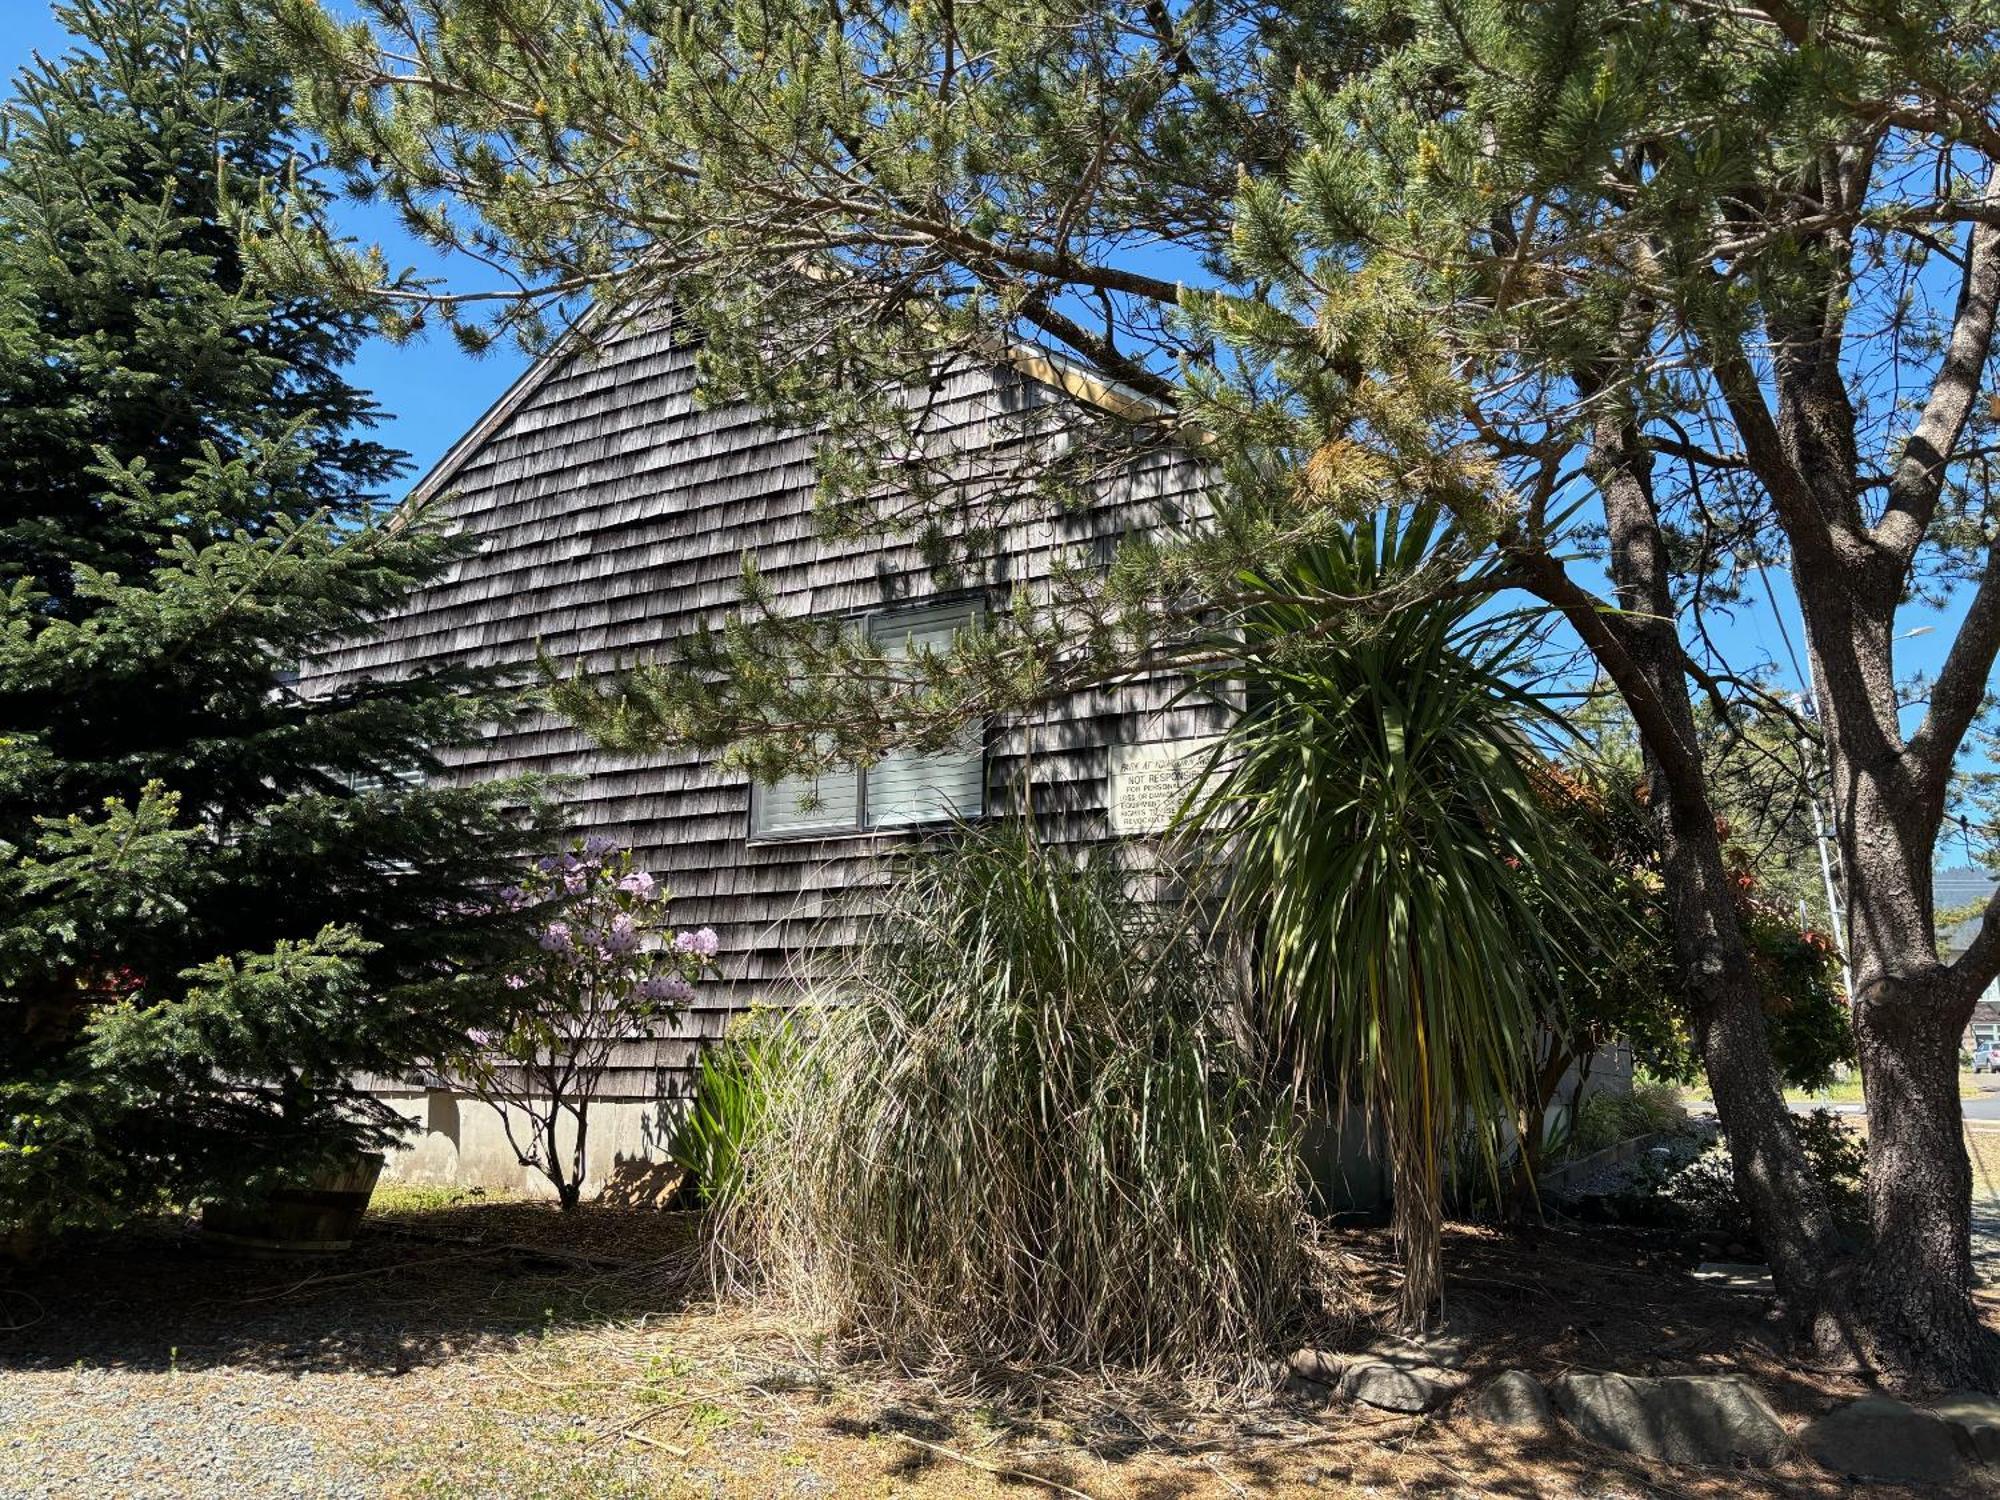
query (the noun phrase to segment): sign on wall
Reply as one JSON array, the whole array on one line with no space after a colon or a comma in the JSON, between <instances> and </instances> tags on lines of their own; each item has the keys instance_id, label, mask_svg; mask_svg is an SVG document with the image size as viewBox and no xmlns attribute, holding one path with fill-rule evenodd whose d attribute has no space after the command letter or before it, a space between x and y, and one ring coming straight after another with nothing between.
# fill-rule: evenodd
<instances>
[{"instance_id":1,"label":"sign on wall","mask_svg":"<svg viewBox=\"0 0 2000 1500\"><path fill-rule=\"evenodd\" d=\"M1121 836L1145 836L1165 832L1189 791L1206 769L1220 736L1203 736L1170 742L1113 745L1108 751L1109 782L1108 805L1111 832Z\"/></svg>"}]
</instances>

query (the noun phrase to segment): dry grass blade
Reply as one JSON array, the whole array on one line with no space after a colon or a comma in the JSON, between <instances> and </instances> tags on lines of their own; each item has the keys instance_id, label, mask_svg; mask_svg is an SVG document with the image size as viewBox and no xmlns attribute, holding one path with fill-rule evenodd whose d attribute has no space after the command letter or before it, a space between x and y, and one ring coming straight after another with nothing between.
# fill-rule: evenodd
<instances>
[{"instance_id":1,"label":"dry grass blade","mask_svg":"<svg viewBox=\"0 0 2000 1500\"><path fill-rule=\"evenodd\" d=\"M1135 895L1135 877L1106 852L1085 865L1014 826L970 832L906 872L838 1007L829 1007L774 1078L767 1119L744 1150L744 1188L722 1217L720 1243L817 1324L915 1367L1103 1369L1241 1374L1283 1335L1307 1278L1299 1237L1302 1201L1292 1123L1272 1113L1220 1019L1233 999L1233 976L1219 946L1185 914Z\"/></svg>"},{"instance_id":2,"label":"dry grass blade","mask_svg":"<svg viewBox=\"0 0 2000 1500\"><path fill-rule=\"evenodd\" d=\"M892 1431L889 1435L924 1450L995 1477L1033 1484L1079 1500L1095 1500L1088 1493L1050 1477L1027 1470L1009 1468L988 1462L939 1444L922 1439L901 1431Z\"/></svg>"}]
</instances>

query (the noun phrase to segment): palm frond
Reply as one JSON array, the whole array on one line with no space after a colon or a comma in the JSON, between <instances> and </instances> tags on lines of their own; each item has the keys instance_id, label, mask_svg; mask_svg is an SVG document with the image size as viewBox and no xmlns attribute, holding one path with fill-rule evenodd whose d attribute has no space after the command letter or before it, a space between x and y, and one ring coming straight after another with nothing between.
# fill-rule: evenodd
<instances>
[{"instance_id":1,"label":"palm frond","mask_svg":"<svg viewBox=\"0 0 2000 1500\"><path fill-rule=\"evenodd\" d=\"M1507 1120L1521 1097L1550 957L1582 932L1553 930L1532 882L1575 886L1578 912L1588 909L1589 854L1567 845L1533 781L1537 741L1561 730L1559 720L1515 675L1534 622L1498 612L1478 585L1424 591L1377 616L1331 603L1386 596L1457 546L1435 511L1419 510L1364 522L1273 574L1243 576L1248 603L1233 620L1232 658L1213 675L1244 697L1214 774L1186 812L1187 823L1228 834L1232 911L1255 938L1264 1024L1296 1060L1301 1088L1363 1111L1387 1133L1398 1237L1408 1270L1402 1310L1419 1322L1438 1302L1440 1221L1448 1143L1464 1124Z\"/></svg>"}]
</instances>

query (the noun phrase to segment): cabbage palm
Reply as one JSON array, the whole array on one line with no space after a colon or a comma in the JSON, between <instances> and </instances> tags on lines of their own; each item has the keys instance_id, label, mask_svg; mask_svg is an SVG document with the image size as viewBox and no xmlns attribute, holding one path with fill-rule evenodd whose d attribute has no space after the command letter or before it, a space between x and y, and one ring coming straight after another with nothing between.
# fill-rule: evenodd
<instances>
[{"instance_id":1,"label":"cabbage palm","mask_svg":"<svg viewBox=\"0 0 2000 1500\"><path fill-rule=\"evenodd\" d=\"M1550 957L1580 933L1549 931L1550 911L1592 909L1587 852L1560 842L1560 829L1536 789L1537 743L1561 723L1514 675L1533 626L1492 610L1489 582L1452 561L1469 555L1433 511L1420 509L1360 523L1271 572L1243 575L1226 662L1213 681L1244 693L1243 706L1188 820L1229 834L1233 906L1255 938L1264 1020L1301 1069L1300 1080L1359 1107L1385 1131L1394 1189L1394 1227L1407 1270L1401 1310L1412 1323L1426 1318L1440 1295L1440 1223L1447 1148L1461 1124L1507 1120L1521 1095ZM1575 903L1531 899L1536 881L1574 888ZM1353 601L1397 599L1392 608L1358 608Z\"/></svg>"}]
</instances>

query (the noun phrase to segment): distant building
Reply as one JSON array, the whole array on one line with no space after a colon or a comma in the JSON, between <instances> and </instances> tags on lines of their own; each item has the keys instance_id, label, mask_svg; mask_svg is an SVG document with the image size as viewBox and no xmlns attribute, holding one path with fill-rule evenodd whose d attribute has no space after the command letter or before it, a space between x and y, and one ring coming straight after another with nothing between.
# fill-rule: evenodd
<instances>
[{"instance_id":1,"label":"distant building","mask_svg":"<svg viewBox=\"0 0 2000 1500\"><path fill-rule=\"evenodd\" d=\"M1936 871L1934 875L1934 907L1941 917L1957 915L1988 901L1999 882L1984 872L1963 868ZM2000 979L1989 983L1977 1003L1962 1042L1968 1050L1985 1043L2000 1044ZM1980 914L1976 911L1940 929L1939 943L1942 956L1951 961L1966 950L1980 926Z\"/></svg>"}]
</instances>

